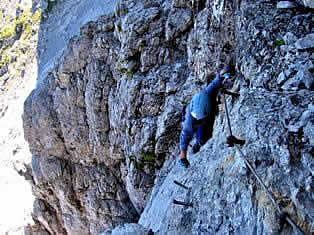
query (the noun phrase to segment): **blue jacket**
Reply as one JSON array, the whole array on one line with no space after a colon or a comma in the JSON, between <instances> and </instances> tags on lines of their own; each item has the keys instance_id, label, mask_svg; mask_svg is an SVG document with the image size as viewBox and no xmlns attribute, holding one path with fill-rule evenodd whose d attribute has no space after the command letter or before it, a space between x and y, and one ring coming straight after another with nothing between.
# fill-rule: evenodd
<instances>
[{"instance_id":1,"label":"blue jacket","mask_svg":"<svg viewBox=\"0 0 314 235\"><path fill-rule=\"evenodd\" d=\"M182 123L182 129L180 137L180 150L183 151L187 151L188 145L193 137L195 130L196 132L195 127L193 129L193 119L194 119L191 114L191 103L186 107L185 117ZM205 112L209 115L213 108L212 105L212 100L217 93L217 91L220 87L222 83L223 77L222 77L218 74L217 74L215 79L202 91L201 92L208 96L208 102L206 102L205 107ZM198 93L194 96L199 95Z\"/></svg>"}]
</instances>

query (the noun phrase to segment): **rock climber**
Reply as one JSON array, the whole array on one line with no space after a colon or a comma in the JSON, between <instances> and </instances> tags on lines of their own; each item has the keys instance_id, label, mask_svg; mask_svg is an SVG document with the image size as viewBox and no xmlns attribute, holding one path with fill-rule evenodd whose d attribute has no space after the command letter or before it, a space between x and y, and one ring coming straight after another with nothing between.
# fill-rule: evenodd
<instances>
[{"instance_id":1,"label":"rock climber","mask_svg":"<svg viewBox=\"0 0 314 235\"><path fill-rule=\"evenodd\" d=\"M231 75L229 66L225 66L222 70L216 74L216 78L203 90L193 96L191 101L189 105L185 108L185 112L182 119L182 129L180 137L180 150L181 152L179 161L179 165L187 169L190 165L187 159L187 150L188 146L194 135L196 135L196 142L192 148L193 155L199 151L201 146L205 144L212 134L212 130L216 114L218 113L217 95L219 90L224 82L230 79ZM244 143L232 136L227 137L227 142L229 146L233 146L235 144L242 144Z\"/></svg>"}]
</instances>

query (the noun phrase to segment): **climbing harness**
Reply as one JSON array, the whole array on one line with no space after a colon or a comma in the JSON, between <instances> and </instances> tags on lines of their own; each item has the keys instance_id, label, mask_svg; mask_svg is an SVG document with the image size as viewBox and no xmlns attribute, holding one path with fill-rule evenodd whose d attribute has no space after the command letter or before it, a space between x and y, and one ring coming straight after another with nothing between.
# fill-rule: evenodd
<instances>
[{"instance_id":1,"label":"climbing harness","mask_svg":"<svg viewBox=\"0 0 314 235\"><path fill-rule=\"evenodd\" d=\"M238 145L239 144L235 144L236 147L239 152L241 157L244 161L255 177L261 185L264 190L270 199L275 209L276 209L280 216L281 217L285 218L285 219L291 226L296 234L304 235L304 233L297 225L287 214L283 212L275 200L271 193L258 175L253 167L246 158L244 154ZM223 96L225 109L230 136L232 136L232 132L229 115L227 104L225 96L225 93L223 93Z\"/></svg>"}]
</instances>

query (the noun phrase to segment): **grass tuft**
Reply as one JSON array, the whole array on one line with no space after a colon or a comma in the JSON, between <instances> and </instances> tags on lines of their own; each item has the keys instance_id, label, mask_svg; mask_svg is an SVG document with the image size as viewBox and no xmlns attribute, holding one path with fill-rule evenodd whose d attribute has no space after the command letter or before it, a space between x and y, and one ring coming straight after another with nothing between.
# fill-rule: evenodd
<instances>
[{"instance_id":1,"label":"grass tuft","mask_svg":"<svg viewBox=\"0 0 314 235\"><path fill-rule=\"evenodd\" d=\"M0 40L3 39L9 39L13 38L16 34L16 30L17 26L21 26L24 34L23 38L28 39L31 34L33 30L34 26L35 26L39 25L41 20L42 14L41 10L37 10L33 15L30 9L25 9L21 15L13 20L6 19L5 25L1 31L0 29Z\"/></svg>"},{"instance_id":2,"label":"grass tuft","mask_svg":"<svg viewBox=\"0 0 314 235\"><path fill-rule=\"evenodd\" d=\"M144 153L143 156L143 161L148 162L154 162L155 159L153 158L155 158L154 153L146 152L148 153Z\"/></svg>"},{"instance_id":3,"label":"grass tuft","mask_svg":"<svg viewBox=\"0 0 314 235\"><path fill-rule=\"evenodd\" d=\"M11 59L9 55L7 54L3 54L2 56L1 54L0 61L0 68L4 67L9 64Z\"/></svg>"},{"instance_id":4,"label":"grass tuft","mask_svg":"<svg viewBox=\"0 0 314 235\"><path fill-rule=\"evenodd\" d=\"M275 46L273 47L277 47L280 46L285 45L285 41L282 39L278 39L280 40L275 40L273 44Z\"/></svg>"}]
</instances>

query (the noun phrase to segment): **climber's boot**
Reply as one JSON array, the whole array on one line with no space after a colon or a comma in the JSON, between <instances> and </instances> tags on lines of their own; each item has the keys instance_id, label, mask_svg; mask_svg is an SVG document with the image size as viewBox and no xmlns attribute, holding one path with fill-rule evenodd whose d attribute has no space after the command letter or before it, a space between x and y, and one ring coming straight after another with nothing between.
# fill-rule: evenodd
<instances>
[{"instance_id":1,"label":"climber's boot","mask_svg":"<svg viewBox=\"0 0 314 235\"><path fill-rule=\"evenodd\" d=\"M182 159L181 157L180 160L178 162L179 166L183 168L188 168L190 165L189 161L185 158Z\"/></svg>"}]
</instances>

